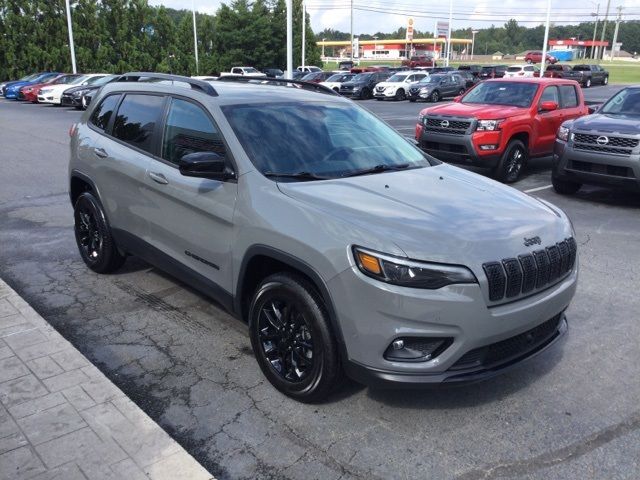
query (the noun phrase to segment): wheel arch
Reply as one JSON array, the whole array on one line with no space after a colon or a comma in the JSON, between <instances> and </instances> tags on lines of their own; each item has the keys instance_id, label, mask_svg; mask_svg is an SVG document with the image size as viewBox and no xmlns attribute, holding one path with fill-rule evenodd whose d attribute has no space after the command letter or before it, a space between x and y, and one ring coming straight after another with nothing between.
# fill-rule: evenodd
<instances>
[{"instance_id":1,"label":"wheel arch","mask_svg":"<svg viewBox=\"0 0 640 480\"><path fill-rule=\"evenodd\" d=\"M88 176L74 169L71 173L69 187L69 196L72 206L73 207L81 194L87 191L93 192L99 200L99 194L95 184Z\"/></svg>"},{"instance_id":2,"label":"wheel arch","mask_svg":"<svg viewBox=\"0 0 640 480\"><path fill-rule=\"evenodd\" d=\"M525 145L527 149L529 154L531 153L531 146L530 144L531 140L531 136L529 132L525 131L517 131L519 132L512 133L505 145L505 149L511 141L515 140L519 140Z\"/></svg>"}]
</instances>

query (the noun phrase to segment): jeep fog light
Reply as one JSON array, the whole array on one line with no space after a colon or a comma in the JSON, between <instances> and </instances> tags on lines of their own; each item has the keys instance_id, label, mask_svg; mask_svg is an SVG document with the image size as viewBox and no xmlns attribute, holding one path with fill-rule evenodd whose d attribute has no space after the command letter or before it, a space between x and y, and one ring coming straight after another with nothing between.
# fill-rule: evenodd
<instances>
[{"instance_id":1,"label":"jeep fog light","mask_svg":"<svg viewBox=\"0 0 640 480\"><path fill-rule=\"evenodd\" d=\"M385 359L391 361L415 362L422 361L428 361L436 357L452 344L452 338L447 337L443 338L417 337L404 337L395 340L389 345L384 354Z\"/></svg>"}]
</instances>

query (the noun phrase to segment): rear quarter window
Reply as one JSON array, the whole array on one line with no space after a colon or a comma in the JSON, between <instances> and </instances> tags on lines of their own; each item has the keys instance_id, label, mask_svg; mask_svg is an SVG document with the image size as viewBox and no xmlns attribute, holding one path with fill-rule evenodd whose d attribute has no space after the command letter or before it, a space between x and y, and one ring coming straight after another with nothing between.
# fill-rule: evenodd
<instances>
[{"instance_id":1,"label":"rear quarter window","mask_svg":"<svg viewBox=\"0 0 640 480\"><path fill-rule=\"evenodd\" d=\"M109 95L103 99L93 112L89 120L89 123L98 129L105 132L108 127L109 122L117 105L120 98L119 94L114 95Z\"/></svg>"}]
</instances>

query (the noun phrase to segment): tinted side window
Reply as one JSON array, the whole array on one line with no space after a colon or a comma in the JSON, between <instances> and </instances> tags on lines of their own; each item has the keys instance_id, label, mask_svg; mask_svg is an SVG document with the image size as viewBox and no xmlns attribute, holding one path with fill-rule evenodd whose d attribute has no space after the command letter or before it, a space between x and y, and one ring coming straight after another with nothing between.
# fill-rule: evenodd
<instances>
[{"instance_id":1,"label":"tinted side window","mask_svg":"<svg viewBox=\"0 0 640 480\"><path fill-rule=\"evenodd\" d=\"M121 95L110 95L103 99L93 112L90 118L90 123L102 131L106 130L115 108Z\"/></svg>"},{"instance_id":2,"label":"tinted side window","mask_svg":"<svg viewBox=\"0 0 640 480\"><path fill-rule=\"evenodd\" d=\"M573 108L578 106L578 99L576 90L574 86L570 85L562 85L558 88L560 88L561 103L561 108Z\"/></svg>"},{"instance_id":3,"label":"tinted side window","mask_svg":"<svg viewBox=\"0 0 640 480\"><path fill-rule=\"evenodd\" d=\"M164 131L162 147L162 158L176 165L184 155L197 152L213 152L225 157L225 148L217 130L202 108L190 102L178 99L173 99L168 113Z\"/></svg>"},{"instance_id":4,"label":"tinted side window","mask_svg":"<svg viewBox=\"0 0 640 480\"><path fill-rule=\"evenodd\" d=\"M156 124L162 112L162 108L164 103L164 97L152 95L127 94L119 107L116 117L113 130L113 136L131 145L139 148L148 152L151 151L153 132Z\"/></svg>"},{"instance_id":5,"label":"tinted side window","mask_svg":"<svg viewBox=\"0 0 640 480\"><path fill-rule=\"evenodd\" d=\"M540 99L540 103L549 101L557 103L558 105L560 104L558 96L558 90L556 86L550 86L545 88L542 95Z\"/></svg>"}]
</instances>

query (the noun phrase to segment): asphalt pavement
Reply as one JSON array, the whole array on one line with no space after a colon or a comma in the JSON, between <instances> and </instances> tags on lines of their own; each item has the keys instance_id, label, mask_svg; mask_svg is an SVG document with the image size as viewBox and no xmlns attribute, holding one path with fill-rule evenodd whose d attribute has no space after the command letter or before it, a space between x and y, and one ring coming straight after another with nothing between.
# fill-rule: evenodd
<instances>
[{"instance_id":1,"label":"asphalt pavement","mask_svg":"<svg viewBox=\"0 0 640 480\"><path fill-rule=\"evenodd\" d=\"M370 389L351 382L322 405L301 405L276 392L263 378L252 355L246 327L204 297L142 261L131 257L119 273L99 276L86 269L77 253L72 228L72 212L67 192L68 128L81 114L72 110L0 100L0 275L113 382L218 479L314 479L453 478L466 479L637 479L640 468L640 337L638 279L640 252L640 196L587 186L572 198L553 193L547 164L531 165L531 173L514 186L557 204L572 217L579 246L581 271L578 292L568 312L569 332L557 346L504 375L468 387L414 391L390 391ZM409 136L422 104L367 101L361 103ZM586 93L605 96L605 87L594 87Z\"/></svg>"}]
</instances>

